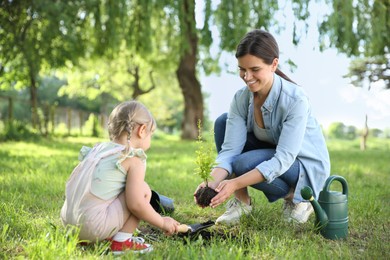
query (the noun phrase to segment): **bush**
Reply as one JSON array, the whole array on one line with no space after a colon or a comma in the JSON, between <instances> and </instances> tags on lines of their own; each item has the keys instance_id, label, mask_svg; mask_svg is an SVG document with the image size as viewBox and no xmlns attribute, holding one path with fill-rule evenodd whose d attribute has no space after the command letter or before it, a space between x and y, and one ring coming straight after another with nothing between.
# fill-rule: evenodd
<instances>
[{"instance_id":1,"label":"bush","mask_svg":"<svg viewBox=\"0 0 390 260\"><path fill-rule=\"evenodd\" d=\"M25 123L18 121L11 121L6 123L5 123L3 132L0 135L0 141L5 141L12 140L16 141L25 140L35 140L41 136L39 135L29 128Z\"/></svg>"}]
</instances>

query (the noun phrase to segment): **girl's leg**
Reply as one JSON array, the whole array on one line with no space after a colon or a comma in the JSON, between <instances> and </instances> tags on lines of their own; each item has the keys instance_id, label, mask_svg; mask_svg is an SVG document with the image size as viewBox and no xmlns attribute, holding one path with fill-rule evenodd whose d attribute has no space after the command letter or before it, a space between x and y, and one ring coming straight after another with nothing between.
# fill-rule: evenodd
<instances>
[{"instance_id":1,"label":"girl's leg","mask_svg":"<svg viewBox=\"0 0 390 260\"><path fill-rule=\"evenodd\" d=\"M257 189L263 191L265 195L270 202L276 201L277 199L284 198L289 195L290 190L295 188L296 184L298 180L299 172L299 161L295 159L295 161L288 171L283 174L270 183L265 182L259 183L252 185L252 187ZM256 150L252 150L239 155L233 164L233 170L237 177L255 168L259 164L264 161L271 159L275 153L275 149L258 149Z\"/></svg>"},{"instance_id":2,"label":"girl's leg","mask_svg":"<svg viewBox=\"0 0 390 260\"><path fill-rule=\"evenodd\" d=\"M138 218L129 211L127 207L125 192L124 192L120 194L119 198L122 204L125 208L124 210L126 210L129 214L127 218L124 223L123 227L120 230L120 232L133 233L136 229L140 223L140 219ZM146 188L145 186L144 203L148 204L150 203L151 195L151 191L149 187L146 183L143 184L147 186Z\"/></svg>"},{"instance_id":3,"label":"girl's leg","mask_svg":"<svg viewBox=\"0 0 390 260\"><path fill-rule=\"evenodd\" d=\"M137 237L133 235L141 219L138 218L129 211L127 207L125 192L122 192L118 197L120 201L123 208L123 216L125 220L123 226L112 238L111 245L111 249L114 254L123 254L124 252L129 250L135 252L140 253L144 253L149 252L153 250L152 246L150 244L146 244L143 238ZM146 193L145 199L150 199L144 202L148 204L150 200L151 192L149 192L149 198Z\"/></svg>"},{"instance_id":4,"label":"girl's leg","mask_svg":"<svg viewBox=\"0 0 390 260\"><path fill-rule=\"evenodd\" d=\"M139 219L128 210L126 201L125 197L125 193L123 192L118 197L121 202L123 209L126 213L124 214L124 218L125 218L123 227L119 230L119 232L132 233L130 234L134 233L140 222L140 219Z\"/></svg>"}]
</instances>

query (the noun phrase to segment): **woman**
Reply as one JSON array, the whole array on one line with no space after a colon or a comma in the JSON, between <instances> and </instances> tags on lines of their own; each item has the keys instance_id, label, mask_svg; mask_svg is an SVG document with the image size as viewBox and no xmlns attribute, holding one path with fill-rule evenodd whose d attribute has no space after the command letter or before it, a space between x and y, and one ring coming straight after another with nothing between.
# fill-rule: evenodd
<instances>
[{"instance_id":1,"label":"woman","mask_svg":"<svg viewBox=\"0 0 390 260\"><path fill-rule=\"evenodd\" d=\"M218 164L211 172L213 179L208 185L219 193L211 200L210 207L216 207L225 201L234 193L234 198L227 203L227 211L215 221L221 224L232 224L237 223L243 214L249 214L252 209L252 205L247 186L263 191L269 202L284 198L283 215L287 221L293 220L300 223L306 222L313 211L311 204L304 201L300 194L301 187L307 185L312 188L316 197L330 173L330 159L320 125L312 115L309 101L302 88L298 86L278 69L279 57L279 49L274 37L268 32L261 30L253 30L242 39L237 48L236 54L240 76L247 86L237 91L231 104L229 113L223 115L216 120L214 130L218 156L216 160ZM202 182L197 188L205 186ZM235 177L231 178L233 172Z\"/></svg>"}]
</instances>

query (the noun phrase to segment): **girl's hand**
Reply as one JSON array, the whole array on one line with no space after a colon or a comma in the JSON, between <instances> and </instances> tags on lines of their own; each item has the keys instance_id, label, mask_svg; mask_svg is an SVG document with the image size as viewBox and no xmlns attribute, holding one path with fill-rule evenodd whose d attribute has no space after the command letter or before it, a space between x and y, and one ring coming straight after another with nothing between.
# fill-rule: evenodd
<instances>
[{"instance_id":1,"label":"girl's hand","mask_svg":"<svg viewBox=\"0 0 390 260\"><path fill-rule=\"evenodd\" d=\"M231 180L225 180L219 183L219 184L215 190L215 191L219 193L213 198L212 199L210 205L213 208L217 207L219 205L224 202L235 192L237 188L233 179Z\"/></svg>"},{"instance_id":2,"label":"girl's hand","mask_svg":"<svg viewBox=\"0 0 390 260\"><path fill-rule=\"evenodd\" d=\"M172 218L170 217L163 217L163 221L164 221L162 230L163 229L165 231L164 234L169 236L170 235L177 234L178 232L178 226L181 224Z\"/></svg>"}]
</instances>

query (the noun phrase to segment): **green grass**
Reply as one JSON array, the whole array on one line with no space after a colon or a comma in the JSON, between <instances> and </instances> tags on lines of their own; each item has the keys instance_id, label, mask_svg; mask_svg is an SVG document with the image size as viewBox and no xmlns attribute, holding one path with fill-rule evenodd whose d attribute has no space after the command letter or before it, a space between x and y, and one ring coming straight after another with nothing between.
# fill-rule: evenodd
<instances>
[{"instance_id":1,"label":"green grass","mask_svg":"<svg viewBox=\"0 0 390 260\"><path fill-rule=\"evenodd\" d=\"M251 215L244 218L241 225L230 229L225 229L215 226L209 229L217 234L225 234L226 240L216 236L210 241L200 239L185 244L183 239L176 236L166 237L156 230L159 242L153 242L154 252L145 256L136 256L129 254L123 258L132 259L138 258L147 259L340 259L390 259L390 140L369 140L367 152L359 151L359 141L328 141L332 164L332 173L344 176L349 183L349 232L347 240L327 240L313 230L314 215L305 225L289 224L281 221L281 201L269 204L261 193L250 188L250 193L253 198L255 207ZM59 217L59 212L63 203L65 183L77 161L78 152L81 146L87 144L91 145L100 140L91 138L68 138L64 139L42 140L38 143L30 142L0 142L0 259L26 258L31 259L80 259L115 258L108 252L106 242L90 246L79 246L75 235L62 227ZM215 219L225 211L223 207L202 209L194 205L193 192L201 180L194 173L195 142L185 142L173 137L157 137L153 141L148 157L147 181L153 190L174 199L175 209L171 216L183 223L195 223ZM335 183L331 188L340 189Z\"/></svg>"}]
</instances>

